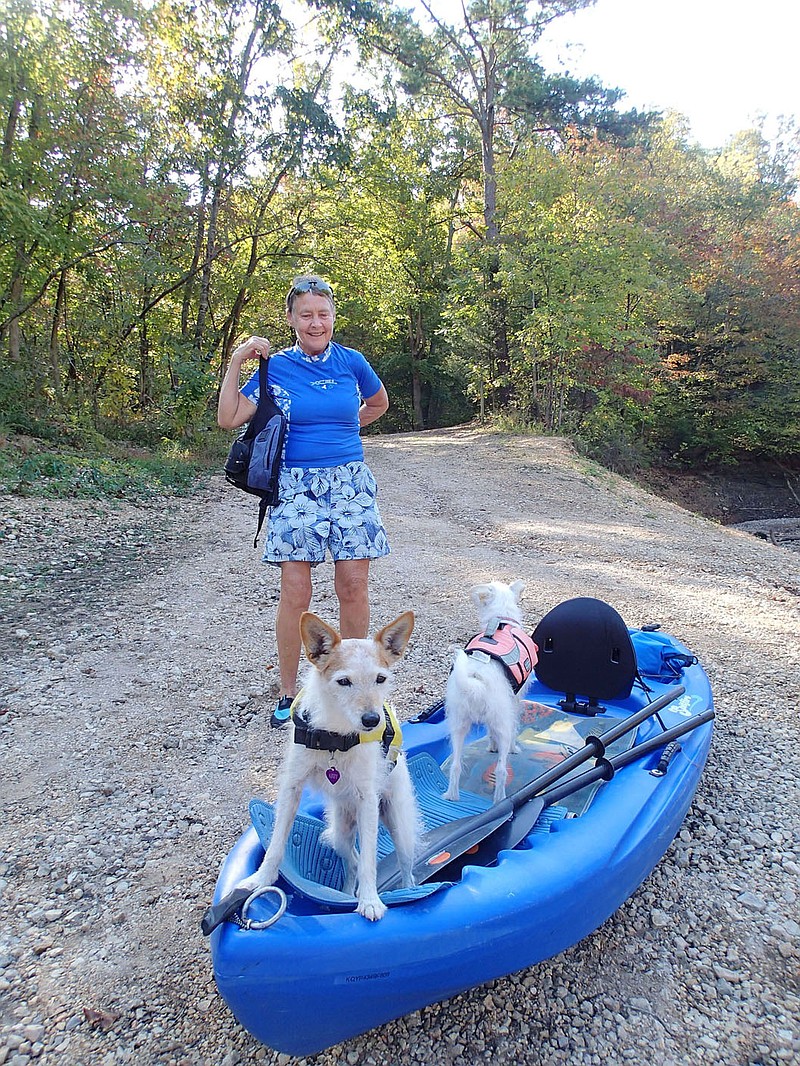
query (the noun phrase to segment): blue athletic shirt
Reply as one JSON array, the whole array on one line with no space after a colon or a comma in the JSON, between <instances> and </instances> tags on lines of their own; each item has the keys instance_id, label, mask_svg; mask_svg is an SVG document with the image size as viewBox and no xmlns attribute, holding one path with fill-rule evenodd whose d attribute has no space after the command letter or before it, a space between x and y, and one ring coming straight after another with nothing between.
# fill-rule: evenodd
<instances>
[{"instance_id":1,"label":"blue athletic shirt","mask_svg":"<svg viewBox=\"0 0 800 1066\"><path fill-rule=\"evenodd\" d=\"M362 353L332 341L325 353L316 358L309 356L297 346L273 354L269 361L269 386L272 396L287 418L288 426L283 460L286 466L306 468L336 466L355 461L362 461L364 456L358 414L363 397L372 397L383 384ZM253 402L258 403L259 377L257 370L241 388L242 394Z\"/></svg>"}]
</instances>

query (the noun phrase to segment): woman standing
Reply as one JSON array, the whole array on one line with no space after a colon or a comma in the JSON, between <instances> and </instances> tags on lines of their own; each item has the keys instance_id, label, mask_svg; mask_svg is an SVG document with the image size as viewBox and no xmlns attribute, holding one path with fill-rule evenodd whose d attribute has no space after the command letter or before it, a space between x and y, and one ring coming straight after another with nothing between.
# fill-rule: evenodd
<instances>
[{"instance_id":1,"label":"woman standing","mask_svg":"<svg viewBox=\"0 0 800 1066\"><path fill-rule=\"evenodd\" d=\"M264 561L281 567L280 598L275 622L281 690L270 724L281 727L288 719L292 699L296 695L301 646L298 620L310 604L312 592L311 568L324 560L328 551L334 562L334 586L339 605L339 626L342 637L367 637L369 624L368 584L370 560L390 553L377 505L375 480L365 460L359 430L385 414L389 400L383 384L362 354L332 341L336 311L331 286L315 274L296 277L286 297L286 318L297 339L293 347L275 353L269 361L269 389L289 421L279 487L280 499L269 515ZM258 405L258 371L239 390L240 371L245 362L269 355L270 345L266 338L253 336L235 349L219 395L218 425L229 430L250 421Z\"/></svg>"}]
</instances>

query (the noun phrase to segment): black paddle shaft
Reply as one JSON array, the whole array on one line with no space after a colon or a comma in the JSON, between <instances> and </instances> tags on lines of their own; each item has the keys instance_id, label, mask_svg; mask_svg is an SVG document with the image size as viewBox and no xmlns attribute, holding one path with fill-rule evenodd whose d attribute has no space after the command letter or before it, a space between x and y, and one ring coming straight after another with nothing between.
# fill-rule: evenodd
<instances>
[{"instance_id":1,"label":"black paddle shaft","mask_svg":"<svg viewBox=\"0 0 800 1066\"><path fill-rule=\"evenodd\" d=\"M616 771L671 743L696 728L713 720L715 716L714 708L708 708L664 731L607 760L603 758L598 765L571 779L551 789L537 798L543 799L546 805L550 805L599 779L609 781Z\"/></svg>"},{"instance_id":2,"label":"black paddle shaft","mask_svg":"<svg viewBox=\"0 0 800 1066\"><path fill-rule=\"evenodd\" d=\"M657 699L602 733L599 737L592 735L586 738L584 747L506 797L513 810L567 775L572 769L592 758L601 759L610 745L664 708L685 693L685 686L679 685L668 690Z\"/></svg>"}]
</instances>

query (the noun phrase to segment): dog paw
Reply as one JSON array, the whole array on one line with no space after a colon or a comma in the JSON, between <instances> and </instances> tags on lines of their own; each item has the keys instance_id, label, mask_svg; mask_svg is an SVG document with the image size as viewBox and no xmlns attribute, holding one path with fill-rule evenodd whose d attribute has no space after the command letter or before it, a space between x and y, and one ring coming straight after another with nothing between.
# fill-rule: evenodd
<instances>
[{"instance_id":1,"label":"dog paw","mask_svg":"<svg viewBox=\"0 0 800 1066\"><path fill-rule=\"evenodd\" d=\"M458 802L460 798L460 793L458 788L449 788L443 795L443 799L453 802Z\"/></svg>"},{"instance_id":2,"label":"dog paw","mask_svg":"<svg viewBox=\"0 0 800 1066\"><path fill-rule=\"evenodd\" d=\"M261 868L237 884L237 889L244 889L252 893L253 892L271 885L277 880L277 870L273 873L268 869Z\"/></svg>"},{"instance_id":3,"label":"dog paw","mask_svg":"<svg viewBox=\"0 0 800 1066\"><path fill-rule=\"evenodd\" d=\"M376 921L381 919L386 912L387 908L385 904L381 901L379 897L375 896L374 898L364 899L359 900L356 912L371 921Z\"/></svg>"}]
</instances>

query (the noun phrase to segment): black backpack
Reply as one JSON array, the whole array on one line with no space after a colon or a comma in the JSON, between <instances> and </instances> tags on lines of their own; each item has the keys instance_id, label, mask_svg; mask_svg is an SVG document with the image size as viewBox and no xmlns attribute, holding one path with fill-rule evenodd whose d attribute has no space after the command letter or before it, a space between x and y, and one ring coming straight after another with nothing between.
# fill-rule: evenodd
<instances>
[{"instance_id":1,"label":"black backpack","mask_svg":"<svg viewBox=\"0 0 800 1066\"><path fill-rule=\"evenodd\" d=\"M279 476L287 425L286 418L273 399L268 389L268 360L262 357L259 362L259 399L256 411L244 430L232 445L224 469L226 479L229 483L246 492L260 497L257 531L254 540L255 547L268 508L276 505L279 499Z\"/></svg>"}]
</instances>

